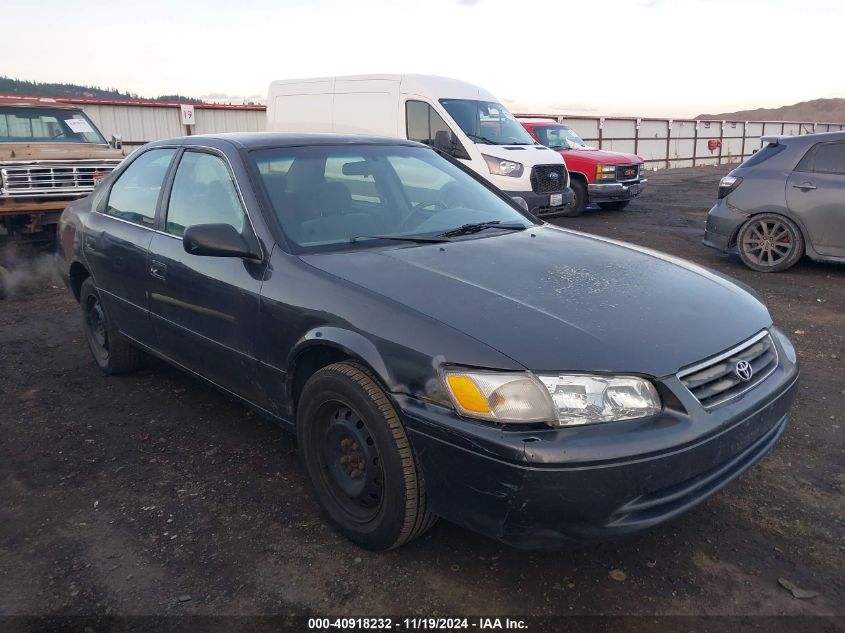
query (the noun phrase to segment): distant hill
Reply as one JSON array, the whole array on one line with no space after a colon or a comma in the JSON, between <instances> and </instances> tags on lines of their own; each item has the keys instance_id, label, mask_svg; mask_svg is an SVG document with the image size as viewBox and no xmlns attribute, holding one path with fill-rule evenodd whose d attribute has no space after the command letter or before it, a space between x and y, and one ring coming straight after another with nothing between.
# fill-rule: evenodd
<instances>
[{"instance_id":1,"label":"distant hill","mask_svg":"<svg viewBox=\"0 0 845 633\"><path fill-rule=\"evenodd\" d=\"M0 76L0 94L11 94L28 96L103 99L136 100L149 100L153 101L191 103L200 104L202 100L179 95L165 95L152 98L144 98L134 93L122 92L116 89L63 83L52 83L25 81L4 76Z\"/></svg>"},{"instance_id":2,"label":"distant hill","mask_svg":"<svg viewBox=\"0 0 845 633\"><path fill-rule=\"evenodd\" d=\"M845 98L831 98L827 99L817 99L777 108L764 108L717 114L703 114L696 117L698 119L705 119L751 121L788 121L834 123L845 123Z\"/></svg>"}]
</instances>

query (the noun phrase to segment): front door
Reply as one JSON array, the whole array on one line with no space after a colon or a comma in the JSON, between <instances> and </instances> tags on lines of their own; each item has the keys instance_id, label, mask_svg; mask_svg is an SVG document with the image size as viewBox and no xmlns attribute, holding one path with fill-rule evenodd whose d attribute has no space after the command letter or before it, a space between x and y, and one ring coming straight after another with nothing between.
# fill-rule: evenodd
<instances>
[{"instance_id":1,"label":"front door","mask_svg":"<svg viewBox=\"0 0 845 633\"><path fill-rule=\"evenodd\" d=\"M89 228L83 238L83 253L108 314L122 334L149 346L153 339L152 327L149 320L147 295L148 285L147 265L148 251L154 232L157 208L164 180L176 151L172 149L151 149L139 155L117 178L107 191L102 192L97 200L97 213L91 213Z\"/></svg>"},{"instance_id":2,"label":"front door","mask_svg":"<svg viewBox=\"0 0 845 633\"><path fill-rule=\"evenodd\" d=\"M821 255L845 257L845 142L818 143L808 152L787 180L786 193L788 207L802 222L815 249Z\"/></svg>"},{"instance_id":3,"label":"front door","mask_svg":"<svg viewBox=\"0 0 845 633\"><path fill-rule=\"evenodd\" d=\"M182 236L187 227L198 224L229 224L242 233L252 229L226 158L218 153L189 149L183 153L177 167L167 202L162 230L154 236L150 248L149 272L150 288L150 312L160 351L174 361L259 406L267 403L257 381L255 331L258 315L260 290L266 262L259 263L235 257L215 257L191 255L184 251Z\"/></svg>"}]
</instances>

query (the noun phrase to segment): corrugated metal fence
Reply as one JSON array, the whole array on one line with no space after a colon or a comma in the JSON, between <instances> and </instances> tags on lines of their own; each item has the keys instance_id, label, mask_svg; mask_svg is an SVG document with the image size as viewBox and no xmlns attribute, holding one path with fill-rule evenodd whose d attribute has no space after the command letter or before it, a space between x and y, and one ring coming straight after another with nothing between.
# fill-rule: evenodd
<instances>
[{"instance_id":1,"label":"corrugated metal fence","mask_svg":"<svg viewBox=\"0 0 845 633\"><path fill-rule=\"evenodd\" d=\"M257 132L266 130L266 108L261 105L226 105L204 104L194 106L194 126L187 126L182 124L180 107L179 103L140 102L85 99L56 99L60 101L80 106L109 140L113 134L121 135L126 151L133 151L147 142L164 138L186 135L232 132Z\"/></svg>"},{"instance_id":2,"label":"corrugated metal fence","mask_svg":"<svg viewBox=\"0 0 845 633\"><path fill-rule=\"evenodd\" d=\"M845 124L802 122L772 122L675 119L595 117L525 114L517 116L553 118L569 126L590 145L603 149L640 155L653 168L673 168L741 162L762 146L761 137L773 135L797 135L845 130Z\"/></svg>"}]
</instances>

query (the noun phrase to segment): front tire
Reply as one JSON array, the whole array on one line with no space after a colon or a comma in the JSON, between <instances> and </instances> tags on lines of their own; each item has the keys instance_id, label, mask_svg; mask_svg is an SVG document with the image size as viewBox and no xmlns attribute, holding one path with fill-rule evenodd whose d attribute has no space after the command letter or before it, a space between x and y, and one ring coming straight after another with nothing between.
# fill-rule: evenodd
<instances>
[{"instance_id":1,"label":"front tire","mask_svg":"<svg viewBox=\"0 0 845 633\"><path fill-rule=\"evenodd\" d=\"M88 345L94 360L103 372L108 375L115 375L133 372L144 365L147 357L143 352L132 346L122 337L113 321L106 312L93 279L89 277L81 284L80 295L80 305L82 309L83 327Z\"/></svg>"},{"instance_id":2,"label":"front tire","mask_svg":"<svg viewBox=\"0 0 845 633\"><path fill-rule=\"evenodd\" d=\"M625 209L629 204L631 200L624 200L620 201L615 201L601 202L597 204L602 210L615 211L620 211Z\"/></svg>"},{"instance_id":3,"label":"front tire","mask_svg":"<svg viewBox=\"0 0 845 633\"><path fill-rule=\"evenodd\" d=\"M781 272L795 265L804 253L804 239L800 230L791 220L777 214L767 213L753 216L742 225L737 237L737 249L741 259L747 267L760 272Z\"/></svg>"},{"instance_id":4,"label":"front tire","mask_svg":"<svg viewBox=\"0 0 845 633\"><path fill-rule=\"evenodd\" d=\"M321 369L309 378L301 395L297 418L297 432L301 454L319 505L331 524L342 534L363 548L379 551L395 548L423 534L437 518L428 511L424 482L404 428L393 406L370 372L361 363L340 362Z\"/></svg>"},{"instance_id":5,"label":"front tire","mask_svg":"<svg viewBox=\"0 0 845 633\"><path fill-rule=\"evenodd\" d=\"M588 194L586 184L577 179L570 180L570 187L573 192L573 200L569 209L561 215L564 217L576 217L581 215L586 209Z\"/></svg>"}]
</instances>

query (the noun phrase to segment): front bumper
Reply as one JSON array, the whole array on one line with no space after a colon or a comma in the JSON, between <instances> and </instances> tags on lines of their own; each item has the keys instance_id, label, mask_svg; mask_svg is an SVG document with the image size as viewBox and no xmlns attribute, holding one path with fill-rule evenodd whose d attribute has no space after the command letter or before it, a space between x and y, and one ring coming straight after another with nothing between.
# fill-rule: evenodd
<instances>
[{"instance_id":1,"label":"front bumper","mask_svg":"<svg viewBox=\"0 0 845 633\"><path fill-rule=\"evenodd\" d=\"M551 193L544 193L540 194L532 191L525 192L513 191L505 191L506 194L512 197L521 197L527 202L530 212L539 217L553 217L558 214L566 212L570 208L574 198L574 193L570 187L567 187L557 194ZM561 204L552 206L551 203L551 196L561 194Z\"/></svg>"},{"instance_id":2,"label":"front bumper","mask_svg":"<svg viewBox=\"0 0 845 633\"><path fill-rule=\"evenodd\" d=\"M561 547L620 536L657 525L690 509L738 477L772 447L786 426L790 406L797 391L798 365L782 364L768 379L739 399L707 413L674 376L659 383L666 405L663 413L655 418L569 428L515 431L464 421L447 410L407 398L400 403L413 447L423 472L431 511L450 521L520 548ZM674 403L667 389L678 396Z\"/></svg>"},{"instance_id":3,"label":"front bumper","mask_svg":"<svg viewBox=\"0 0 845 633\"><path fill-rule=\"evenodd\" d=\"M727 201L727 197L718 200L708 213L703 244L724 252L736 252L736 237L742 224L748 219L749 215L732 206Z\"/></svg>"},{"instance_id":4,"label":"front bumper","mask_svg":"<svg viewBox=\"0 0 845 633\"><path fill-rule=\"evenodd\" d=\"M643 178L636 181L621 183L612 183L588 184L588 197L591 202L606 201L617 201L628 200L638 197L646 187L648 180Z\"/></svg>"}]
</instances>

